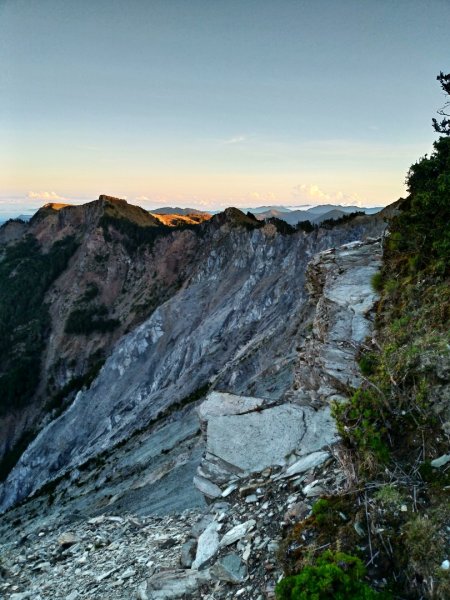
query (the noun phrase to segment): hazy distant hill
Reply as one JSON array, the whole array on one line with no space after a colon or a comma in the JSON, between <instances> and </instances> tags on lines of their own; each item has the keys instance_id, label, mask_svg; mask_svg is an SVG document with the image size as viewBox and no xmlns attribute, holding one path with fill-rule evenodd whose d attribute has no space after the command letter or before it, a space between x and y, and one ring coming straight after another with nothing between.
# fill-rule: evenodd
<instances>
[{"instance_id":1,"label":"hazy distant hill","mask_svg":"<svg viewBox=\"0 0 450 600\"><path fill-rule=\"evenodd\" d=\"M268 205L270 206L265 206L245 208L239 208L243 212L250 212L254 214L264 213L273 211L278 214L274 214L271 216L276 216L280 213L287 213L291 212L291 209L281 205Z\"/></svg>"},{"instance_id":2,"label":"hazy distant hill","mask_svg":"<svg viewBox=\"0 0 450 600\"><path fill-rule=\"evenodd\" d=\"M366 214L375 214L381 211L383 207L370 207L370 208L354 206L345 206L326 204L312 207L305 210L291 210L284 207L272 207L268 210L262 211L258 208L250 210L258 220L268 219L274 217L281 219L293 226L308 220L315 224L319 224L325 220L332 219L338 219L347 214L358 212L363 212Z\"/></svg>"},{"instance_id":3,"label":"hazy distant hill","mask_svg":"<svg viewBox=\"0 0 450 600\"><path fill-rule=\"evenodd\" d=\"M168 207L162 207L149 211L149 212L153 214L160 215L181 215L185 216L192 215L207 215L212 214L208 211L203 211L193 208Z\"/></svg>"},{"instance_id":4,"label":"hazy distant hill","mask_svg":"<svg viewBox=\"0 0 450 600\"><path fill-rule=\"evenodd\" d=\"M170 214L150 213L150 214L158 219L161 223L170 227L179 227L185 225L196 225L212 218L212 215L209 213L198 213L188 214L184 215L175 213Z\"/></svg>"}]
</instances>

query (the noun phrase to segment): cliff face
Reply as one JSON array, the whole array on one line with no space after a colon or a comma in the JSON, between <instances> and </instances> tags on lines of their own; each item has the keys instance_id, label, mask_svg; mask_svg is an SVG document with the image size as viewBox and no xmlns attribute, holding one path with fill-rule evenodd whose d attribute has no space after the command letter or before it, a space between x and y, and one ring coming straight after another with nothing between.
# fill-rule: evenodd
<instances>
[{"instance_id":1,"label":"cliff face","mask_svg":"<svg viewBox=\"0 0 450 600\"><path fill-rule=\"evenodd\" d=\"M194 229L172 229L163 225L144 210L117 199L101 196L99 200L80 206L45 205L28 224L9 222L0 229L0 249L5 276L0 297L3 342L0 359L0 374L2 403L0 413L0 459L6 457L3 473L29 440L41 427L69 404L77 390L90 383L113 346L125 333L147 318L156 307L172 295L189 275L196 263L200 239ZM66 263L59 265L62 249L68 248ZM32 332L25 341L19 334L21 330ZM18 395L23 380L30 384Z\"/></svg>"},{"instance_id":2,"label":"cliff face","mask_svg":"<svg viewBox=\"0 0 450 600\"><path fill-rule=\"evenodd\" d=\"M314 247L328 245L332 239L280 236L271 227L248 232L223 225L209 239L209 251L188 284L117 345L89 392L80 393L70 409L40 434L21 459L3 489L4 506L18 499L30 480L36 488L47 482L41 493L7 512L0 520L0 534L5 541L3 565L14 574L18 589L64 598L74 590L91 597L179 598L207 593L214 598L228 598L236 594L230 585L244 585L242 597L249 600L263 594L271 598L282 571L274 555L284 547L282 539L286 526L309 513L315 498L347 488L347 479L336 457L337 430L329 410L329 401L340 397L342 386L358 382L356 358L361 342L372 330L372 310L376 297L369 281L380 265L380 241L355 242L313 255ZM206 393L205 388L177 403L179 396L206 380L215 389ZM17 554L23 546L7 543L20 537L30 559L23 566ZM57 561L59 566L41 572L41 565ZM47 480L66 471L66 475L51 483ZM338 235L353 238L355 230ZM220 280L227 276L228 288ZM177 510L176 519L167 515Z\"/></svg>"},{"instance_id":3,"label":"cliff face","mask_svg":"<svg viewBox=\"0 0 450 600\"><path fill-rule=\"evenodd\" d=\"M304 348L314 309L311 304L306 303L305 274L306 265L317 252L384 230L384 220L368 218L367 222L312 234L281 235L273 225L251 230L251 223L241 226L233 212L232 218L212 219L200 241L191 231L176 232L158 241L158 273L179 273L186 264L185 283L142 324L119 340L89 390L79 392L71 406L58 418L46 426L25 452L1 489L1 505L4 510L54 479L74 470L99 454L107 452L153 422L162 427L173 422L179 408L201 395L207 387L234 393L258 396L269 402L282 403L286 400L312 404L311 397L305 402L305 394L299 383L299 351ZM112 261L120 271L122 267L139 291L148 286L136 274L137 266L115 256ZM366 307L363 299L361 306L346 324L355 334L358 341L363 332L361 316ZM191 443L187 458L183 463L193 476L200 456ZM337 265L338 270L353 266L354 252L347 250L349 264ZM172 467L158 466L166 475L180 462L173 455ZM125 316L130 303L115 297ZM64 305L56 301L57 291L53 311L64 313ZM76 265L82 265L91 259L92 249ZM342 294L329 299L335 303L344 302ZM90 242L95 246L98 229L94 229ZM330 262L329 273L335 274L335 265ZM376 252L368 251L368 257L373 256L375 268Z\"/></svg>"}]
</instances>

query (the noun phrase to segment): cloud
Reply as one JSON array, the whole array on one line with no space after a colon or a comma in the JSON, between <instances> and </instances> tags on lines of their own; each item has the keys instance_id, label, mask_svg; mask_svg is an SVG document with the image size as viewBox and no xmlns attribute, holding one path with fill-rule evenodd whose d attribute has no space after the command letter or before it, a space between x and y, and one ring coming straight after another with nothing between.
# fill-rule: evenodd
<instances>
[{"instance_id":1,"label":"cloud","mask_svg":"<svg viewBox=\"0 0 450 600\"><path fill-rule=\"evenodd\" d=\"M296 201L300 201L309 204L328 204L351 205L362 206L363 202L357 194L348 194L341 191L325 192L317 184L299 184L293 188L292 193Z\"/></svg>"},{"instance_id":2,"label":"cloud","mask_svg":"<svg viewBox=\"0 0 450 600\"><path fill-rule=\"evenodd\" d=\"M143 196L139 196L135 198L135 201L150 201L150 200L147 196L141 195Z\"/></svg>"},{"instance_id":3,"label":"cloud","mask_svg":"<svg viewBox=\"0 0 450 600\"><path fill-rule=\"evenodd\" d=\"M39 192L29 191L27 195L27 199L38 200L42 200L50 202L53 202L66 200L68 199L57 194L53 190L52 192L44 191Z\"/></svg>"},{"instance_id":4,"label":"cloud","mask_svg":"<svg viewBox=\"0 0 450 600\"><path fill-rule=\"evenodd\" d=\"M226 145L230 145L242 143L242 142L246 141L246 136L240 135L241 136L236 136L224 141L223 143Z\"/></svg>"}]
</instances>

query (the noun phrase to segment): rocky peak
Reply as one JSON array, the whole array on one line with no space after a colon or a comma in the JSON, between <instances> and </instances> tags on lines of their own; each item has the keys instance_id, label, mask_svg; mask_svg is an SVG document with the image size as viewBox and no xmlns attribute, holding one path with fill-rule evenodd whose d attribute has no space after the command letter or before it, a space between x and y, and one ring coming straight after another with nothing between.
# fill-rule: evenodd
<instances>
[{"instance_id":1,"label":"rocky peak","mask_svg":"<svg viewBox=\"0 0 450 600\"><path fill-rule=\"evenodd\" d=\"M211 218L211 223L217 227L221 227L227 225L233 228L238 227L244 227L247 229L255 229L259 228L263 225L252 217L248 216L240 210L234 207L229 207L222 212L215 215Z\"/></svg>"},{"instance_id":2,"label":"rocky peak","mask_svg":"<svg viewBox=\"0 0 450 600\"><path fill-rule=\"evenodd\" d=\"M126 200L116 197L104 194L101 194L98 199L99 201L108 202L114 204L128 204Z\"/></svg>"}]
</instances>

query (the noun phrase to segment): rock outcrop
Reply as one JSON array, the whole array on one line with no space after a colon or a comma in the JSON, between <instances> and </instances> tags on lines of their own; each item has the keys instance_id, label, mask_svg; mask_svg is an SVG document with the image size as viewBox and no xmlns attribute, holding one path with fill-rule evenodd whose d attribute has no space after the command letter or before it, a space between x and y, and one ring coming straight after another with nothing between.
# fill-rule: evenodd
<instances>
[{"instance_id":1,"label":"rock outcrop","mask_svg":"<svg viewBox=\"0 0 450 600\"><path fill-rule=\"evenodd\" d=\"M311 331L299 353L299 360L294 373L294 390L283 398L283 402L212 392L198 410L206 442L206 452L199 469L195 483L208 497L218 497L220 486L226 486L248 473L260 472L270 466L292 464L290 472L300 472L307 464L297 458L315 452L311 465L323 454L316 452L331 446L336 440L337 435L334 421L330 414L330 401L342 399L342 392L361 383L356 357L363 342L371 332L372 324L371 311L377 296L371 286L372 275L379 270L381 262L381 244L379 240L369 240L364 243L358 241L317 254L308 265L306 287L310 293L309 302L315 308ZM209 494L206 480L215 485Z\"/></svg>"},{"instance_id":2,"label":"rock outcrop","mask_svg":"<svg viewBox=\"0 0 450 600\"><path fill-rule=\"evenodd\" d=\"M42 432L20 460L3 490L3 507L44 484L52 489L50 507L44 492L3 516L2 534L7 545L3 548L5 577L0 588L11 600L92 597L152 599L199 598L214 600L238 597L248 600L273 598L276 583L281 575L275 557L285 528L293 519L306 518L316 497L346 488L345 474L340 471L333 445L338 438L328 403L341 398L343 387L357 382L356 358L359 347L372 328L371 309L376 298L369 281L380 265L380 241L371 240L351 244L314 256L307 272L308 299L299 263L308 253L303 236L290 246L290 239L257 230L250 233L227 231L226 235L241 251L231 259L215 245L189 284L118 345L90 390L79 395L70 409ZM216 387L199 403L183 402L183 395L206 383ZM268 393L253 396L256 373ZM223 286L218 274L228 274L228 290ZM20 535L26 551L13 542ZM82 420L87 425L82 429L75 427ZM286 285L296 272L299 278ZM209 506L200 501L204 493ZM162 516L172 510L177 516ZM279 270L280 262L290 271Z\"/></svg>"},{"instance_id":3,"label":"rock outcrop","mask_svg":"<svg viewBox=\"0 0 450 600\"><path fill-rule=\"evenodd\" d=\"M162 418L173 407L184 403L207 385L239 394L246 393L256 397L263 390L262 397L281 403L289 398L302 401L304 390L293 390L293 384L298 370L296 348L303 343L309 317L315 307L306 304L307 294L304 284L305 265L315 253L333 242L346 241L361 232L357 229L332 230L320 237L301 234L288 236L275 233L269 228L250 230L236 225L234 212L231 223L213 227L211 238L205 241L207 251L187 284L168 301L157 308L148 320L120 341L89 390L79 393L69 409L44 429L25 452L1 489L1 506L3 510L37 490L47 482L61 476L122 441L153 420ZM339 262L356 276L361 277L362 258L359 263L357 247L346 249ZM299 424L308 412L305 408L271 409L289 420L294 413ZM376 245L364 254L370 272L377 268ZM270 424L270 413L262 413L256 420ZM348 327L335 335L349 335ZM255 416L246 419L251 429ZM295 443L293 439L286 447L287 453ZM353 330L360 336L362 332L352 326ZM352 311L348 303L343 310ZM333 296L329 301L338 306Z\"/></svg>"},{"instance_id":4,"label":"rock outcrop","mask_svg":"<svg viewBox=\"0 0 450 600\"><path fill-rule=\"evenodd\" d=\"M0 228L0 257L10 249L13 242L22 242L23 264L33 253L42 257L33 267L41 270L39 286L43 286L42 281L51 281L38 303L49 315L40 316L40 324L33 323L34 311L15 324L14 331L38 329L37 339L44 347L32 362L33 370L37 362L40 366L36 384L27 394L10 401L0 397L0 459L19 452L42 427L69 405L77 391L87 385L119 339L142 322L161 304L173 295L192 273L197 264L200 241L195 229L165 227L160 221L141 208L107 196L101 196L98 200L79 206L49 204L40 209L28 223L10 221ZM11 341L2 355L0 348L0 374L13 371L21 365L21 355L32 352L34 348L25 348L24 340L17 334L17 342ZM72 239L74 251L62 272L53 281L43 258L54 250L55 262L61 258L56 244ZM16 287L22 295L31 283L16 267L21 263L17 258L10 278L4 282L0 303L11 304L12 287ZM23 368L22 378L29 378L30 366ZM35 241L31 250L26 245L30 239ZM15 360L9 365L9 356ZM48 326L41 325L48 319Z\"/></svg>"}]
</instances>

